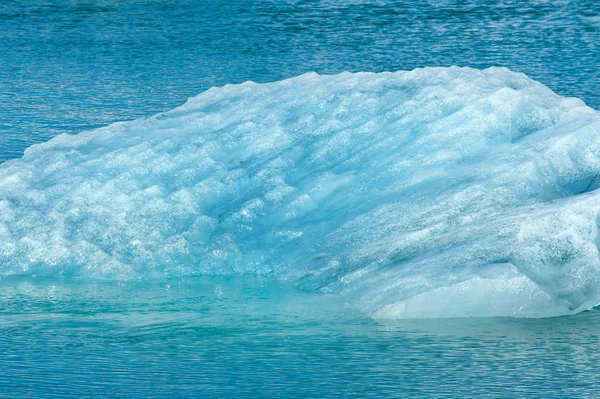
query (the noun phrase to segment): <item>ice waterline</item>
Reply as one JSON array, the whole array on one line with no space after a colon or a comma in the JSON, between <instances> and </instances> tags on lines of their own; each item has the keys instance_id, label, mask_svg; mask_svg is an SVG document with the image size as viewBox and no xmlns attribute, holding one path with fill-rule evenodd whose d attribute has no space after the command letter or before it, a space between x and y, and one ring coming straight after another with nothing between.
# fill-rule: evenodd
<instances>
[{"instance_id":1,"label":"ice waterline","mask_svg":"<svg viewBox=\"0 0 600 399\"><path fill-rule=\"evenodd\" d=\"M384 73L344 73L328 77L312 73L269 84L246 83L210 89L170 112L75 135L63 135L28 149L23 157L0 165L0 275L40 275L124 279L205 274L249 273L274 276L306 289L340 293L350 302L373 317L519 316L538 317L573 314L600 303L599 213L600 201L600 114L577 99L561 97L524 75L500 67L483 70L453 67Z\"/></svg>"}]
</instances>

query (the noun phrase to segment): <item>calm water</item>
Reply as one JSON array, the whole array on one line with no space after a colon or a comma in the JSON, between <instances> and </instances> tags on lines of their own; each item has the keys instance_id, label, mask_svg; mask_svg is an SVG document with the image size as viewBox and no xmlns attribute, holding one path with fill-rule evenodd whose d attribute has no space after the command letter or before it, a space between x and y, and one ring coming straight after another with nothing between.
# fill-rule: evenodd
<instances>
[{"instance_id":1,"label":"calm water","mask_svg":"<svg viewBox=\"0 0 600 399\"><path fill-rule=\"evenodd\" d=\"M210 278L148 283L72 282L4 279L0 286L0 352L3 358L0 373L0 398L79 397L215 397L417 397L478 398L519 397L563 398L600 396L600 312L594 311L572 317L535 320L499 319L461 319L379 322L363 318L337 297L299 292L273 282L248 277L234 279Z\"/></svg>"},{"instance_id":2,"label":"calm water","mask_svg":"<svg viewBox=\"0 0 600 399\"><path fill-rule=\"evenodd\" d=\"M532 397L547 398L600 397L600 310L571 317L540 320L469 319L380 322L363 317L337 297L304 293L270 281L250 278L208 279L127 283L3 278L0 282L0 398L31 397L405 397ZM26 147L64 132L73 133L170 109L211 86L247 81L273 81L307 72L374 71L409 69L425 66L463 65L476 67L505 66L530 75L562 95L580 97L594 108L600 108L600 4L596 0L516 1L436 1L143 1L5 0L0 3L0 161L20 156Z\"/></svg>"}]
</instances>

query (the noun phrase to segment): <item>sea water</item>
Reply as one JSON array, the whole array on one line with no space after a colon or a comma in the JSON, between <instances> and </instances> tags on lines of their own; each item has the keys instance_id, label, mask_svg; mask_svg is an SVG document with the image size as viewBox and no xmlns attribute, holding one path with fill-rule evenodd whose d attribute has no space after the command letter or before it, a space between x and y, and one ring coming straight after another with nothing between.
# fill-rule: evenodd
<instances>
[{"instance_id":1,"label":"sea water","mask_svg":"<svg viewBox=\"0 0 600 399\"><path fill-rule=\"evenodd\" d=\"M0 348L2 355L0 374L0 397L64 398L133 397L155 398L174 397L212 398L231 397L398 397L489 398L508 397L565 398L598 396L600 385L597 371L600 315L596 310L573 316L543 319L485 318L431 319L394 321L374 320L363 316L337 296L300 292L279 283L254 277L236 278L206 277L155 282L117 282L22 279L3 279L0 285L2 316L0 323Z\"/></svg>"},{"instance_id":2,"label":"sea water","mask_svg":"<svg viewBox=\"0 0 600 399\"><path fill-rule=\"evenodd\" d=\"M594 2L54 2L0 4L0 159L21 158L26 147L64 133L70 134L28 150L23 158L3 164L0 280L0 397L598 397L596 181L600 9ZM460 65L479 69L434 68L392 74L325 75L352 72L411 71L413 68ZM168 112L210 87L247 81L276 82L213 89ZM75 134L122 120L138 120L75 136Z\"/></svg>"}]
</instances>

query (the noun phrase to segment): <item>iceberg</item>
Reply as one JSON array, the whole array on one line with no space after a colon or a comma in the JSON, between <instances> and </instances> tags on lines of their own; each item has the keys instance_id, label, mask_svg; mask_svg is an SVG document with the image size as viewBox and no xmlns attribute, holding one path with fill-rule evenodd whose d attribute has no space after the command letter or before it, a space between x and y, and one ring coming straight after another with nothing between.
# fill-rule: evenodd
<instances>
[{"instance_id":1,"label":"iceberg","mask_svg":"<svg viewBox=\"0 0 600 399\"><path fill-rule=\"evenodd\" d=\"M328 77L312 73L266 85L250 82L210 89L172 111L75 135L64 134L27 149L23 157L0 165L0 275L56 276L113 279L147 279L206 274L261 274L289 281L302 289L338 293L358 308L375 318L487 316L544 317L571 314L592 308L600 302L600 189L600 113L574 98L563 98L525 75L502 68L477 69L453 67L382 73L344 73Z\"/></svg>"}]
</instances>

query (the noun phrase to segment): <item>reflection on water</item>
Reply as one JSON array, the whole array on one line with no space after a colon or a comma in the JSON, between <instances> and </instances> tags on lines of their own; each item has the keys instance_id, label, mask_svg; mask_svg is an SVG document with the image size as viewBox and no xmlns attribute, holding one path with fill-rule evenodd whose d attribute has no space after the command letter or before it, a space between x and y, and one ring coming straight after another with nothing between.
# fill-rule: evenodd
<instances>
[{"instance_id":1,"label":"reflection on water","mask_svg":"<svg viewBox=\"0 0 600 399\"><path fill-rule=\"evenodd\" d=\"M192 279L150 283L51 281L3 279L0 289L0 397L145 397L442 397L453 398L542 397L546 398L593 397L600 391L600 376L597 371L600 358L600 312L594 311L571 317L544 319L455 319L376 321L363 317L337 297L299 292L259 277Z\"/></svg>"},{"instance_id":2,"label":"reflection on water","mask_svg":"<svg viewBox=\"0 0 600 399\"><path fill-rule=\"evenodd\" d=\"M0 3L0 161L19 156L26 147L64 132L73 133L121 120L132 119L172 108L209 87L252 80L260 82L278 80L310 71L320 72L406 70L418 67L459 65L476 67L503 66L526 73L563 95L580 97L592 107L600 108L600 7L596 0L519 1L490 2L483 0L413 0L402 2L375 0L314 1L288 0L193 1L189 0L151 1L89 0L85 1L41 0L30 2L10 0Z\"/></svg>"}]
</instances>

